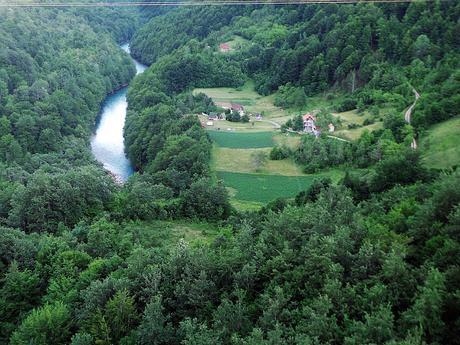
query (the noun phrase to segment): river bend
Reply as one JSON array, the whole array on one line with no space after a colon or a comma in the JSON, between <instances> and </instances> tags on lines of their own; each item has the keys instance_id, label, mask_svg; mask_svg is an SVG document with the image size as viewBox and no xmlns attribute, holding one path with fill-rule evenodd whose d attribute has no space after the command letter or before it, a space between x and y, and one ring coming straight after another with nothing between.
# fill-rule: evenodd
<instances>
[{"instance_id":1,"label":"river bend","mask_svg":"<svg viewBox=\"0 0 460 345\"><path fill-rule=\"evenodd\" d=\"M123 132L126 116L128 104L127 103L127 91L128 87L124 87L107 97L103 103L99 119L97 125L96 131L91 140L91 149L94 156L115 178L118 182L125 182L134 171L132 166L125 153ZM136 69L137 74L143 73L147 67L133 59ZM129 54L130 52L129 45L125 44L120 47Z\"/></svg>"}]
</instances>

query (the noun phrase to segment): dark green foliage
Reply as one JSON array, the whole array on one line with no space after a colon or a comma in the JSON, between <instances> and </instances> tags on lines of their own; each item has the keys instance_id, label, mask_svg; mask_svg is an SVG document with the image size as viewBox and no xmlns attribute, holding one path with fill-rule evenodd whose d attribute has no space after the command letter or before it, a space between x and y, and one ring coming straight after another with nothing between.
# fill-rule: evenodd
<instances>
[{"instance_id":1,"label":"dark green foliage","mask_svg":"<svg viewBox=\"0 0 460 345\"><path fill-rule=\"evenodd\" d=\"M210 220L215 220L224 219L228 217L230 213L230 206L226 189L222 184L214 185L210 179L201 179L191 185L189 190L183 192L182 198L183 200L181 205L183 214L187 217L195 218L194 217L207 219Z\"/></svg>"},{"instance_id":2,"label":"dark green foliage","mask_svg":"<svg viewBox=\"0 0 460 345\"><path fill-rule=\"evenodd\" d=\"M241 115L237 112L232 112L234 113L229 113L225 115L225 119L228 121L233 122L241 122L242 120L242 119Z\"/></svg>"},{"instance_id":3,"label":"dark green foliage","mask_svg":"<svg viewBox=\"0 0 460 345\"><path fill-rule=\"evenodd\" d=\"M314 181L310 187L307 190L300 193L295 197L295 202L297 206L303 205L309 202L315 202L322 191L332 185L332 182L330 178L322 178Z\"/></svg>"},{"instance_id":4,"label":"dark green foliage","mask_svg":"<svg viewBox=\"0 0 460 345\"><path fill-rule=\"evenodd\" d=\"M285 146L274 146L270 152L269 158L272 160L282 160L287 158L291 155L291 151L289 147Z\"/></svg>"},{"instance_id":5,"label":"dark green foliage","mask_svg":"<svg viewBox=\"0 0 460 345\"><path fill-rule=\"evenodd\" d=\"M158 58L168 54L180 47L186 44L192 39L200 39L228 24L236 16L246 12L251 8L241 7L239 6L224 10L219 7L202 8L194 9L188 8L181 11L173 11L165 15L155 18L137 32L132 43L132 51L134 56L141 61L148 64L154 63Z\"/></svg>"},{"instance_id":6,"label":"dark green foliage","mask_svg":"<svg viewBox=\"0 0 460 345\"><path fill-rule=\"evenodd\" d=\"M289 83L284 86L280 87L276 95L274 105L285 108L302 108L306 103L307 98L304 89L300 87L294 87Z\"/></svg>"},{"instance_id":7,"label":"dark green foliage","mask_svg":"<svg viewBox=\"0 0 460 345\"><path fill-rule=\"evenodd\" d=\"M375 175L371 184L371 189L374 191L380 191L389 189L397 184L404 185L414 183L418 181L423 180L427 177L425 170L421 165L418 152L411 149L407 149L401 156L394 156L383 160L376 165L375 170Z\"/></svg>"},{"instance_id":8,"label":"dark green foliage","mask_svg":"<svg viewBox=\"0 0 460 345\"><path fill-rule=\"evenodd\" d=\"M302 137L301 145L294 155L295 159L301 164L305 166L305 172L309 173L313 173L321 169L332 166L340 165L350 161L352 158L352 145L348 143L333 139L327 138L318 139L312 135L306 135Z\"/></svg>"},{"instance_id":9,"label":"dark green foliage","mask_svg":"<svg viewBox=\"0 0 460 345\"><path fill-rule=\"evenodd\" d=\"M164 315L164 308L162 304L161 298L157 296L152 298L152 300L146 305L142 322L137 329L138 337L138 341L140 345L154 345L169 344L174 339L172 326L170 322L168 322L168 317Z\"/></svg>"}]
</instances>

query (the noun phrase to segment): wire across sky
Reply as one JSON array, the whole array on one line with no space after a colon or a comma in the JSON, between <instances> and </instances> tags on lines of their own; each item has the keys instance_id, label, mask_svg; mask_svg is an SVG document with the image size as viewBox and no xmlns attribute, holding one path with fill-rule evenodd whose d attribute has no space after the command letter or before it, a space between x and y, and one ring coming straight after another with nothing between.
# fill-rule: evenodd
<instances>
[{"instance_id":1,"label":"wire across sky","mask_svg":"<svg viewBox=\"0 0 460 345\"><path fill-rule=\"evenodd\" d=\"M140 7L148 7L155 6L159 7L164 6L226 6L249 5L295 5L318 4L343 4L366 3L397 3L420 2L429 2L435 0L223 0L183 1L162 1L130 2L126 1L112 2L51 2L47 3L33 2L18 2L0 3L0 7L16 8L21 7L25 8L29 7L131 7L135 6Z\"/></svg>"}]
</instances>

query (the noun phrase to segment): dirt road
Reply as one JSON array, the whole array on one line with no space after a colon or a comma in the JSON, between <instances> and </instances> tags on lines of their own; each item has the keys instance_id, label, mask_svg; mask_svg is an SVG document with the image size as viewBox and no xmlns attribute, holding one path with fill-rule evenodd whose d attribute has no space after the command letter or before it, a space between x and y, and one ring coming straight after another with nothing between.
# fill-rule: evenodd
<instances>
[{"instance_id":1,"label":"dirt road","mask_svg":"<svg viewBox=\"0 0 460 345\"><path fill-rule=\"evenodd\" d=\"M415 97L414 103L409 107L405 113L405 121L409 124L411 124L411 117L413 109L415 106L417 102L420 97L420 95L414 88L413 90ZM413 138L411 144L411 148L416 149L417 147L417 143L415 139L416 138Z\"/></svg>"}]
</instances>

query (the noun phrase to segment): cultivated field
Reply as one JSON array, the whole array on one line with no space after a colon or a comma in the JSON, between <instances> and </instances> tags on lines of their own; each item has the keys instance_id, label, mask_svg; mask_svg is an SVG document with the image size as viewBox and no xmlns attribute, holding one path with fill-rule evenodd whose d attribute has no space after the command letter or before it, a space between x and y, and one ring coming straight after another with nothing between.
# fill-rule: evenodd
<instances>
[{"instance_id":1,"label":"cultivated field","mask_svg":"<svg viewBox=\"0 0 460 345\"><path fill-rule=\"evenodd\" d=\"M426 166L432 168L448 168L460 165L460 117L457 117L436 125L431 128L420 141L420 148L423 153L423 160Z\"/></svg>"},{"instance_id":2,"label":"cultivated field","mask_svg":"<svg viewBox=\"0 0 460 345\"><path fill-rule=\"evenodd\" d=\"M224 131L208 131L209 135L216 144L221 147L234 148L246 149L253 148L259 148L270 147L274 146L273 135L275 134L272 132L261 132L247 133Z\"/></svg>"},{"instance_id":3,"label":"cultivated field","mask_svg":"<svg viewBox=\"0 0 460 345\"><path fill-rule=\"evenodd\" d=\"M288 198L293 197L300 192L306 189L311 185L313 181L321 175L287 176L237 173L231 172L223 172L219 171L217 174L218 178L222 179L226 185L230 190L231 197L237 200L260 203L266 203L280 197ZM328 176L328 174L323 175Z\"/></svg>"},{"instance_id":4,"label":"cultivated field","mask_svg":"<svg viewBox=\"0 0 460 345\"><path fill-rule=\"evenodd\" d=\"M194 93L205 93L216 102L229 102L238 103L244 106L247 112L256 113L263 113L263 121L252 123L237 123L220 120L213 121L213 125L207 127L210 136L214 142L212 158L212 166L218 178L222 179L230 194L232 205L240 209L256 209L273 200L280 197L290 198L309 187L314 180L320 176L330 176L335 182L342 177L344 173L334 170L316 175L307 175L303 173L302 168L289 159L274 161L268 159L271 148L276 145L285 145L294 149L300 144L301 135L290 133L284 134L274 130L274 125L270 121L281 124L299 113L316 109L330 107L333 101L327 100L325 96L310 98L304 111L287 111L275 106L273 102L275 95L264 97L255 92L253 82L248 82L240 89L226 88L194 89ZM255 157L263 155L268 158L259 164ZM208 118L202 117L204 123ZM333 100L339 99L335 95Z\"/></svg>"}]
</instances>

